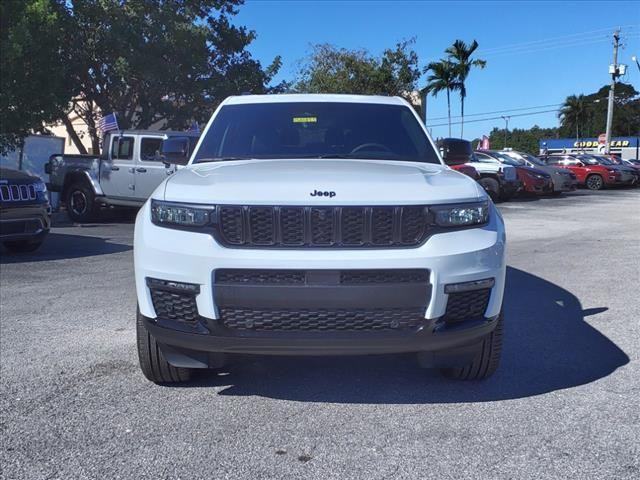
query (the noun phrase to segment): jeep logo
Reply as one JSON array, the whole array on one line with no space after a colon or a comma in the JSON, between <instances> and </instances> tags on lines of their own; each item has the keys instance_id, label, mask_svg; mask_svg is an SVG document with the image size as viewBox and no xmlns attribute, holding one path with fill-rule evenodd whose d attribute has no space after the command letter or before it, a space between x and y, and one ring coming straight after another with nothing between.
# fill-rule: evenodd
<instances>
[{"instance_id":1,"label":"jeep logo","mask_svg":"<svg viewBox=\"0 0 640 480\"><path fill-rule=\"evenodd\" d=\"M311 195L309 196L316 197L323 196L332 198L336 196L336 193L333 191L323 191L315 190L309 194Z\"/></svg>"}]
</instances>

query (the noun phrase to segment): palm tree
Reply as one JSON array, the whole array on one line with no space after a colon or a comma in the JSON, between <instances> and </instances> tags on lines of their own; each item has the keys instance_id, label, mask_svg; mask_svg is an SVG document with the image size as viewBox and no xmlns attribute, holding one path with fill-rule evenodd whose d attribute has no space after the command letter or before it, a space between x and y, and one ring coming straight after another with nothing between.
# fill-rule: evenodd
<instances>
[{"instance_id":1,"label":"palm tree","mask_svg":"<svg viewBox=\"0 0 640 480\"><path fill-rule=\"evenodd\" d=\"M455 66L452 62L446 59L441 59L440 61L429 63L424 72L432 72L427 78L427 85L424 90L436 97L439 92L446 91L447 96L449 137L451 137L451 118L450 95L451 91L459 90L460 86Z\"/></svg>"},{"instance_id":2,"label":"palm tree","mask_svg":"<svg viewBox=\"0 0 640 480\"><path fill-rule=\"evenodd\" d=\"M478 43L475 39L469 46L463 40L456 40L451 47L448 48L444 51L449 55L449 59L452 60L456 69L461 102L461 137L463 137L464 121L464 103L467 93L465 83L472 67L484 68L487 65L485 60L471 58L473 54L478 47Z\"/></svg>"},{"instance_id":3,"label":"palm tree","mask_svg":"<svg viewBox=\"0 0 640 480\"><path fill-rule=\"evenodd\" d=\"M581 95L572 95L566 98L558 114L559 117L563 126L571 128L575 127L576 135L577 140L580 136L580 127L581 123L585 118L588 113L588 107L586 99L584 95L580 94Z\"/></svg>"}]
</instances>

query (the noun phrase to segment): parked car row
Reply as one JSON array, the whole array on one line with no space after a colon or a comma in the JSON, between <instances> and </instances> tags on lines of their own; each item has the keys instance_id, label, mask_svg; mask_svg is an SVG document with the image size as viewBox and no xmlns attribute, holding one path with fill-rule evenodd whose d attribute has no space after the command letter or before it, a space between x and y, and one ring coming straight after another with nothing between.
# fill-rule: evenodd
<instances>
[{"instance_id":1,"label":"parked car row","mask_svg":"<svg viewBox=\"0 0 640 480\"><path fill-rule=\"evenodd\" d=\"M139 207L168 175L173 175L180 164L185 164L198 141L200 135L194 132L122 131L106 135L102 156L88 155L53 155L44 169L50 178L47 185L37 177L11 169L0 169L0 241L11 252L31 252L39 247L50 228L51 208L46 190L60 193L62 202L71 221L84 222L94 219L100 208L106 206ZM640 186L640 160L625 160L590 154L560 154L537 157L525 152L510 150L489 150L473 151L470 142L462 139L447 138L437 142L441 155L450 167L473 178L484 188L494 201L506 201L517 195L554 195L575 190L579 185L593 190L614 186Z\"/></svg>"},{"instance_id":2,"label":"parked car row","mask_svg":"<svg viewBox=\"0 0 640 480\"><path fill-rule=\"evenodd\" d=\"M615 186L640 186L640 160L624 160L597 155L587 154L534 156L528 153L511 150L472 150L471 143L465 140L448 138L439 141L439 148L445 162L453 168L477 180L494 200L508 200L517 194L530 195L556 195L574 190L579 186L594 190Z\"/></svg>"}]
</instances>

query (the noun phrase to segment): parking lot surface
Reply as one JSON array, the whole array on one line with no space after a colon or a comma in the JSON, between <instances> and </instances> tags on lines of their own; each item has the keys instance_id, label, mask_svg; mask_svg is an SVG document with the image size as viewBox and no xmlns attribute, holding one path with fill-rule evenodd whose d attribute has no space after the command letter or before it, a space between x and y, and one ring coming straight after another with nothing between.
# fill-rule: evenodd
<instances>
[{"instance_id":1,"label":"parking lot surface","mask_svg":"<svg viewBox=\"0 0 640 480\"><path fill-rule=\"evenodd\" d=\"M581 191L554 199L524 200L501 204L508 235L508 273L505 303L505 349L499 371L486 382L462 383L445 379L436 372L420 370L411 356L320 358L243 358L220 373L207 373L183 387L160 387L146 381L138 369L135 341L135 299L132 258L133 222L106 222L80 226L59 221L39 253L12 257L3 251L0 264L1 476L6 479L159 478L337 478L454 478L640 478L640 294L640 190L591 192Z\"/></svg>"}]
</instances>

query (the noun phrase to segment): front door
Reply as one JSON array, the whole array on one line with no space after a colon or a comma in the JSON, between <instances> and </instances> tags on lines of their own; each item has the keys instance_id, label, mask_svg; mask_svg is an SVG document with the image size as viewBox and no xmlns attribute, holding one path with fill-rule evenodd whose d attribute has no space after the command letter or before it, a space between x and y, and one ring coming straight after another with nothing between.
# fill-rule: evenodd
<instances>
[{"instance_id":1,"label":"front door","mask_svg":"<svg viewBox=\"0 0 640 480\"><path fill-rule=\"evenodd\" d=\"M128 199L134 198L134 191L135 187L134 178L134 136L112 136L108 158L102 161L100 175L100 184L104 192L108 197Z\"/></svg>"},{"instance_id":2,"label":"front door","mask_svg":"<svg viewBox=\"0 0 640 480\"><path fill-rule=\"evenodd\" d=\"M162 148L163 137L157 136L141 136L139 143L139 153L135 169L135 195L138 200L146 200L164 179L175 171L175 164L167 168L164 163L160 161L160 152Z\"/></svg>"}]
</instances>

